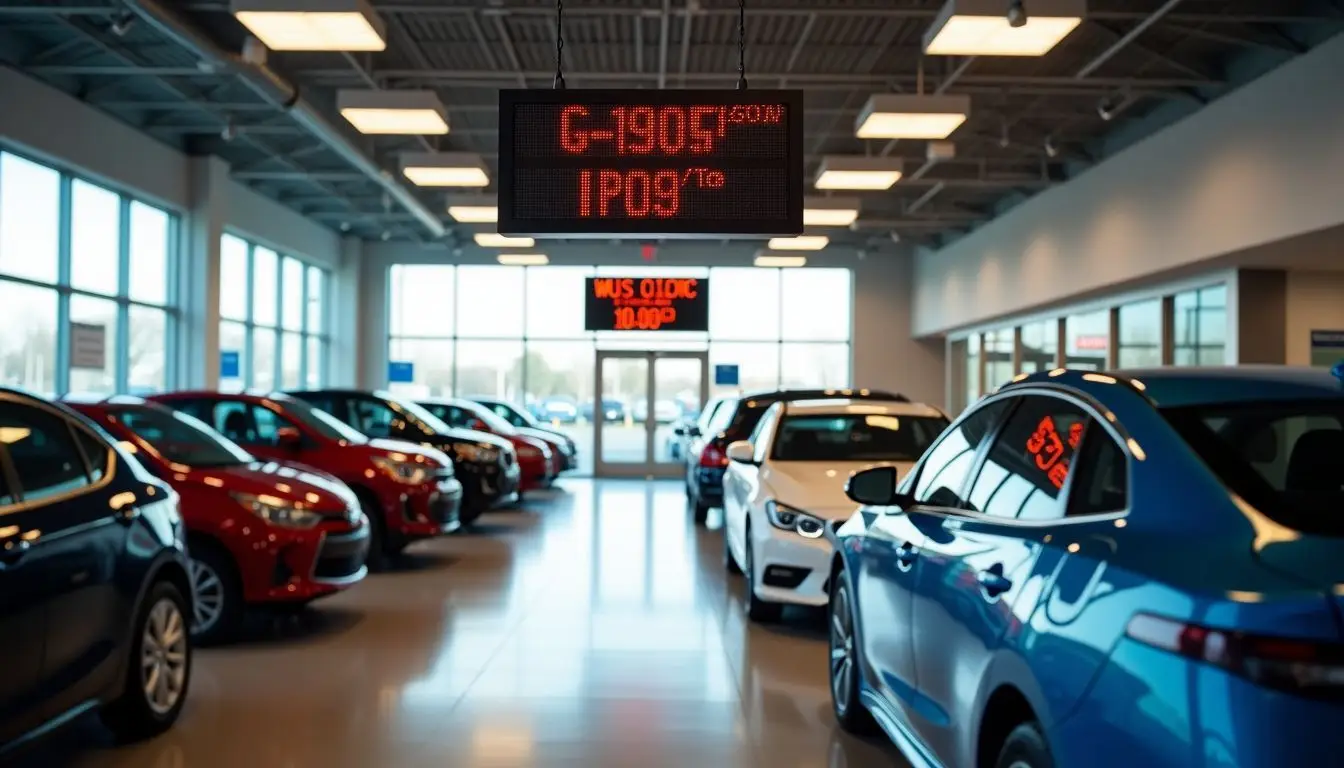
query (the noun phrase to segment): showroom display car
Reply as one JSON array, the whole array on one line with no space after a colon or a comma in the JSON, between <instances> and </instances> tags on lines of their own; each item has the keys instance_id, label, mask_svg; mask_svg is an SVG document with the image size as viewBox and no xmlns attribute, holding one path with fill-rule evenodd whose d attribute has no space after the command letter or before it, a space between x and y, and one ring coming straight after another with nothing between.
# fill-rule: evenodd
<instances>
[{"instance_id":1,"label":"showroom display car","mask_svg":"<svg viewBox=\"0 0 1344 768\"><path fill-rule=\"evenodd\" d=\"M723 479L725 564L730 572L745 574L747 615L754 621L777 620L784 605L826 606L832 547L823 536L827 523L849 518L856 506L845 494L844 483L853 472L882 463L906 473L949 423L942 411L928 405L874 400L842 400L778 401L767 409L749 439L732 443L726 448L730 463Z\"/></svg>"},{"instance_id":2,"label":"showroom display car","mask_svg":"<svg viewBox=\"0 0 1344 768\"><path fill-rule=\"evenodd\" d=\"M487 398L473 397L468 399L487 408L516 428L534 430L548 434L563 441L567 447L567 451L562 451L562 456L567 455L569 460L562 470L574 469L577 465L577 447L573 439L566 432L536 418L527 410L507 401Z\"/></svg>"},{"instance_id":3,"label":"showroom display car","mask_svg":"<svg viewBox=\"0 0 1344 768\"><path fill-rule=\"evenodd\" d=\"M730 443L748 438L767 409L776 402L795 400L831 399L875 399L908 403L908 399L901 395L869 389L783 389L747 393L740 395L713 399L704 408L696 425L682 428L686 442L682 453L685 463L685 484L687 499L693 509L696 522L704 522L710 508L723 506L722 480L728 463L726 449Z\"/></svg>"},{"instance_id":4,"label":"showroom display car","mask_svg":"<svg viewBox=\"0 0 1344 768\"><path fill-rule=\"evenodd\" d=\"M463 490L460 518L461 525L470 526L485 511L502 499L512 497L520 487L521 478L517 454L510 442L484 432L453 428L412 401L381 391L370 392L340 389L325 389L287 393L331 415L370 438L393 438L432 447L450 455Z\"/></svg>"},{"instance_id":5,"label":"showroom display car","mask_svg":"<svg viewBox=\"0 0 1344 768\"><path fill-rule=\"evenodd\" d=\"M193 591L193 632L201 642L214 642L234 636L249 606L299 607L347 588L365 577L370 528L355 494L336 477L285 462L261 461L190 415L133 396L116 396L94 402L69 403L113 436L149 470L177 491L187 531Z\"/></svg>"},{"instance_id":6,"label":"showroom display car","mask_svg":"<svg viewBox=\"0 0 1344 768\"><path fill-rule=\"evenodd\" d=\"M378 568L415 541L450 533L459 529L464 488L455 476L452 460L440 450L399 440L371 439L329 414L297 398L280 393L226 393L211 391L183 391L146 398L195 417L259 459L303 465L337 478L352 490L369 522L368 566Z\"/></svg>"},{"instance_id":7,"label":"showroom display car","mask_svg":"<svg viewBox=\"0 0 1344 768\"><path fill-rule=\"evenodd\" d=\"M177 494L151 474L93 423L64 407L12 389L0 388L0 648L6 667L0 678L0 756L94 709L120 740L151 737L175 723L187 696L191 674L192 643L189 631L192 604L185 536Z\"/></svg>"},{"instance_id":8,"label":"showroom display car","mask_svg":"<svg viewBox=\"0 0 1344 768\"><path fill-rule=\"evenodd\" d=\"M1060 370L1020 377L968 409L903 479L890 466L864 470L848 480L849 496L864 507L828 534L836 549L830 604L830 684L835 715L846 730L863 731L876 723L916 764L956 766L1271 766L1335 764L1344 740L1344 547L1344 370L1244 367L1104 373Z\"/></svg>"},{"instance_id":9,"label":"showroom display car","mask_svg":"<svg viewBox=\"0 0 1344 768\"><path fill-rule=\"evenodd\" d=\"M558 436L542 430L515 427L486 406L473 401L450 398L420 399L417 404L452 427L488 433L509 441L515 449L520 470L520 483L519 492L550 487L561 471L573 465L573 456L565 454L568 449L566 441Z\"/></svg>"}]
</instances>

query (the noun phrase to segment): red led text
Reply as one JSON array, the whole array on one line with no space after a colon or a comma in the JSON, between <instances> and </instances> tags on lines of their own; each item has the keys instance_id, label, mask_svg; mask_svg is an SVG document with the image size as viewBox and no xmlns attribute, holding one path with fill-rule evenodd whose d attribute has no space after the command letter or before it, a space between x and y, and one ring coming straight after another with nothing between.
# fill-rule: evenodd
<instances>
[{"instance_id":1,"label":"red led text","mask_svg":"<svg viewBox=\"0 0 1344 768\"><path fill-rule=\"evenodd\" d=\"M708 154L715 150L715 142L724 138L731 126L769 125L783 123L784 106L776 104L750 104L746 105L643 106L614 106L595 115L590 108L578 105L564 106L560 114L560 145L565 152L578 155L586 154L593 145L605 144L613 146L617 155L658 155L669 156Z\"/></svg>"}]
</instances>

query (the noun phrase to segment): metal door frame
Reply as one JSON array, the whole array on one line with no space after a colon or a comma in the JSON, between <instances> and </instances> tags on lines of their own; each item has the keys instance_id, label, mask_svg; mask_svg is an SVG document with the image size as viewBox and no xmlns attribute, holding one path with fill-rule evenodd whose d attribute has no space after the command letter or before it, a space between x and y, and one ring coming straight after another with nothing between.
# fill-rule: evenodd
<instances>
[{"instance_id":1,"label":"metal door frame","mask_svg":"<svg viewBox=\"0 0 1344 768\"><path fill-rule=\"evenodd\" d=\"M656 372L659 360L680 359L692 359L700 362L700 377L699 396L701 409L709 398L709 364L708 351L649 351L627 350L596 350L593 425L594 477L679 477L685 471L682 461L657 462L655 448L655 438L658 427L655 405L656 395ZM604 422L602 404L604 395L603 372L604 361L613 359L640 359L646 361L646 396L647 417L644 424L646 435L646 453L644 462L608 462L603 459L602 428Z\"/></svg>"}]
</instances>

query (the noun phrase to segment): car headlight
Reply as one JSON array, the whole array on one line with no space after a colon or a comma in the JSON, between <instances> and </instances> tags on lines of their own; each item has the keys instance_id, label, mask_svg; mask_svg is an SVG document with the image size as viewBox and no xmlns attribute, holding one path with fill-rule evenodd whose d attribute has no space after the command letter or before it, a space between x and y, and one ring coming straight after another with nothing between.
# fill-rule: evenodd
<instances>
[{"instance_id":1,"label":"car headlight","mask_svg":"<svg viewBox=\"0 0 1344 768\"><path fill-rule=\"evenodd\" d=\"M825 531L825 521L812 515L778 502L771 500L766 502L765 509L771 524L780 529L793 531L806 538L814 539L823 536Z\"/></svg>"},{"instance_id":2,"label":"car headlight","mask_svg":"<svg viewBox=\"0 0 1344 768\"><path fill-rule=\"evenodd\" d=\"M498 450L471 443L455 443L453 447L454 452L459 459L472 462L493 463L498 459Z\"/></svg>"},{"instance_id":3,"label":"car headlight","mask_svg":"<svg viewBox=\"0 0 1344 768\"><path fill-rule=\"evenodd\" d=\"M395 481L411 485L418 485L424 483L430 478L433 467L424 463L397 460L386 457L373 457L373 463L388 476Z\"/></svg>"},{"instance_id":4,"label":"car headlight","mask_svg":"<svg viewBox=\"0 0 1344 768\"><path fill-rule=\"evenodd\" d=\"M279 526L304 529L314 527L324 516L310 510L300 509L288 504L277 498L264 495L260 496L242 493L232 493L232 497L246 509L253 514L271 524Z\"/></svg>"}]
</instances>

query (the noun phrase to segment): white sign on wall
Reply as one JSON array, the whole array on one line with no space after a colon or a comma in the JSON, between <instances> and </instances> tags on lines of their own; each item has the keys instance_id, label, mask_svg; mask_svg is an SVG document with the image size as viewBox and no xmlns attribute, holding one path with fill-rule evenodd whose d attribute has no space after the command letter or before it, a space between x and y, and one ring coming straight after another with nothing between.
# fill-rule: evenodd
<instances>
[{"instance_id":1,"label":"white sign on wall","mask_svg":"<svg viewBox=\"0 0 1344 768\"><path fill-rule=\"evenodd\" d=\"M83 369L104 370L106 365L106 329L105 325L71 322L70 327L70 368Z\"/></svg>"}]
</instances>

